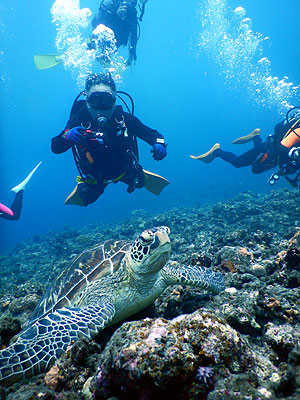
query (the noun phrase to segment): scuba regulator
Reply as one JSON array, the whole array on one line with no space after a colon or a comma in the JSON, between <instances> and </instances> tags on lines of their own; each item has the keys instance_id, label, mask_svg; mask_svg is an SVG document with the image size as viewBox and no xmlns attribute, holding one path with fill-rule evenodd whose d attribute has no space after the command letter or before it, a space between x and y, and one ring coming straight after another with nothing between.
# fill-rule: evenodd
<instances>
[{"instance_id":1,"label":"scuba regulator","mask_svg":"<svg viewBox=\"0 0 300 400\"><path fill-rule=\"evenodd\" d=\"M105 137L104 131L108 123L108 118L105 116L99 116L97 119L97 124L100 131L95 132L90 129L91 125L90 123L87 127L82 126L82 130L85 137L85 147L92 149L96 149L100 147L105 145L104 141ZM130 94L126 92L122 91L116 91L115 94L122 102L125 106L128 112L133 115L134 113L134 102ZM85 95L85 91L81 91L77 96L73 102L72 109L73 109L75 105L79 100L81 96ZM127 96L131 104L131 109L128 105L121 95Z\"/></svg>"}]
</instances>

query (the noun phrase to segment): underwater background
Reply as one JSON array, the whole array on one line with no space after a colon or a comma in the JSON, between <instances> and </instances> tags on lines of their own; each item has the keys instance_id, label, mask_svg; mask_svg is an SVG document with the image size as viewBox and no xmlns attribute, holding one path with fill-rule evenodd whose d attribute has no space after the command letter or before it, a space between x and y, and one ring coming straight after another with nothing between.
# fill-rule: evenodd
<instances>
[{"instance_id":1,"label":"underwater background","mask_svg":"<svg viewBox=\"0 0 300 400\"><path fill-rule=\"evenodd\" d=\"M0 28L2 37L0 50L1 84L1 184L0 189L1 203L10 206L14 196L10 189L22 181L39 161L44 161L25 190L22 215L18 222L0 220L1 250L5 250L25 238L67 226L78 227L92 223L118 222L130 215L133 210L144 209L157 214L173 207L223 201L241 192L268 193L271 189L267 182L270 171L257 176L251 174L250 167L239 170L217 159L209 166L189 158L190 154L198 155L206 151L217 141L224 148L240 153L246 150L248 145L238 146L231 145L232 140L259 127L263 138L273 132L274 125L283 118L289 106L299 106L300 61L299 4L298 0L242 0L206 0L202 1L148 0L141 28L141 35L137 49L137 64L124 72L118 88L132 94L135 104L135 115L145 124L156 129L164 135L168 144L168 156L161 162L152 161L149 145L139 142L140 162L144 168L167 178L172 183L157 197L143 189L129 195L124 184L110 185L98 201L86 208L64 205L64 200L75 186L77 173L71 151L58 156L50 152L50 140L65 127L73 101L81 89L71 71L61 66L38 72L33 63L33 54L56 54L55 40L57 33L50 11L53 1L30 0L21 4L16 0L0 0ZM88 7L95 14L100 1L80 1L80 8ZM275 187L290 190L285 181L281 180ZM240 6L247 12L233 12ZM85 30L91 34L91 26Z\"/></svg>"}]
</instances>

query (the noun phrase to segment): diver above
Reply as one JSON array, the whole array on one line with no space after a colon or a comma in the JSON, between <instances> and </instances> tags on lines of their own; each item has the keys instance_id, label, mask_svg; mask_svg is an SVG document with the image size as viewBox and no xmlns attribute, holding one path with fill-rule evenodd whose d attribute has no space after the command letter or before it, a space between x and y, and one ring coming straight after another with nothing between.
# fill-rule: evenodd
<instances>
[{"instance_id":1,"label":"diver above","mask_svg":"<svg viewBox=\"0 0 300 400\"><path fill-rule=\"evenodd\" d=\"M248 135L238 138L231 143L236 144L244 144L253 141L254 148L238 156L231 152L222 150L218 142L207 152L198 156L192 156L190 157L210 164L215 158L220 158L238 168L247 166L251 166L253 174L258 174L277 167L279 170L272 174L269 180L269 184L273 184L278 180L280 176L284 176L292 186L299 187L300 175L300 113L296 112L293 117L289 117L290 112L298 109L298 106L288 111L286 119L277 124L274 128L274 134L267 137L266 141L262 141L260 137L260 129L256 129Z\"/></svg>"},{"instance_id":2,"label":"diver above","mask_svg":"<svg viewBox=\"0 0 300 400\"><path fill-rule=\"evenodd\" d=\"M85 206L97 200L109 183L121 181L128 185L127 191L131 193L134 189L145 186L145 172L139 164L136 138L140 138L152 146L150 150L153 154L153 158L158 161L163 159L167 154L164 138L159 132L144 125L134 116L128 112L124 112L122 106L115 104L117 93L115 83L110 74L92 74L87 78L85 88L86 100L78 100L79 95L73 105L67 126L60 134L52 139L51 150L57 154L62 153L72 148L74 158L80 174L78 184L65 203Z\"/></svg>"},{"instance_id":3,"label":"diver above","mask_svg":"<svg viewBox=\"0 0 300 400\"><path fill-rule=\"evenodd\" d=\"M139 27L138 20L141 20L145 9L145 5L148 0L140 0L140 9L141 13L138 18L136 8L137 4L137 0L102 0L97 13L93 19L92 24L94 30L98 25L102 24L111 29L114 33L117 47L128 45L129 55L127 61L127 65L131 65L137 58L136 53L136 49L139 33Z\"/></svg>"}]
</instances>

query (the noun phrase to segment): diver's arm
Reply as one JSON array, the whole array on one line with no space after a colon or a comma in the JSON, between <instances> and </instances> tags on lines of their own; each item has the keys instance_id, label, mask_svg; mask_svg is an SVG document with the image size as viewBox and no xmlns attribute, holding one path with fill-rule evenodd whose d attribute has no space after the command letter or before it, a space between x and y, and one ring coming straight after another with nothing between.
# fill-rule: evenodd
<instances>
[{"instance_id":1,"label":"diver's arm","mask_svg":"<svg viewBox=\"0 0 300 400\"><path fill-rule=\"evenodd\" d=\"M106 18L112 15L116 10L117 6L117 2L113 0L103 0L99 7L97 14L94 17L92 21L92 26L94 30L99 24L102 24L106 25Z\"/></svg>"},{"instance_id":2,"label":"diver's arm","mask_svg":"<svg viewBox=\"0 0 300 400\"><path fill-rule=\"evenodd\" d=\"M66 151L73 145L66 141L65 136L65 130L58 135L52 138L51 143L51 149L53 153L58 154L64 153Z\"/></svg>"},{"instance_id":3,"label":"diver's arm","mask_svg":"<svg viewBox=\"0 0 300 400\"><path fill-rule=\"evenodd\" d=\"M132 21L132 22L129 41L128 45L129 53L129 59L131 59L131 63L133 61L136 61L137 57L136 53L137 39L137 20L135 15L134 18Z\"/></svg>"},{"instance_id":4,"label":"diver's arm","mask_svg":"<svg viewBox=\"0 0 300 400\"><path fill-rule=\"evenodd\" d=\"M70 130L75 127L79 126L82 120L84 120L85 116L88 112L86 108L86 102L83 100L78 100L73 103L71 110L69 119L65 128L60 134L52 138L51 143L51 148L52 152L56 154L60 154L68 150L72 146L71 142L67 140L66 135L66 131Z\"/></svg>"},{"instance_id":5,"label":"diver's arm","mask_svg":"<svg viewBox=\"0 0 300 400\"><path fill-rule=\"evenodd\" d=\"M130 133L148 143L148 144L153 146L154 144L159 143L163 145L165 145L164 136L157 131L143 124L139 119L132 115L127 113L124 113L125 121L127 127Z\"/></svg>"}]
</instances>

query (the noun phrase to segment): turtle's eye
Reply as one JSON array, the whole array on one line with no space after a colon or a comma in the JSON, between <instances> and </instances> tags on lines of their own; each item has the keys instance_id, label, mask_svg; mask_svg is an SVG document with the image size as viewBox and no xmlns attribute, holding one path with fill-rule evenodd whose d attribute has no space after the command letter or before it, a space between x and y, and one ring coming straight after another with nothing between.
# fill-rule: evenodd
<instances>
[{"instance_id":1,"label":"turtle's eye","mask_svg":"<svg viewBox=\"0 0 300 400\"><path fill-rule=\"evenodd\" d=\"M163 228L165 232L169 235L170 233L170 228L166 226L161 227Z\"/></svg>"}]
</instances>

